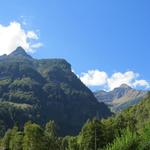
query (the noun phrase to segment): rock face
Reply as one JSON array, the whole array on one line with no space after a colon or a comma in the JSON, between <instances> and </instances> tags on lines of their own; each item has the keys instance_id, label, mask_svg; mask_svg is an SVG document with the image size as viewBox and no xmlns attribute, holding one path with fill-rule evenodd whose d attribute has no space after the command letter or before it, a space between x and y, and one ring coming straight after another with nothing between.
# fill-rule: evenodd
<instances>
[{"instance_id":1,"label":"rock face","mask_svg":"<svg viewBox=\"0 0 150 150\"><path fill-rule=\"evenodd\" d=\"M13 52L9 55L4 55L0 57L0 119L5 125L7 129L13 126L16 121L21 127L26 121L31 120L41 124L45 124L48 120L54 120L58 124L60 131L60 135L73 134L78 133L80 129L87 119L95 117L98 114L100 118L106 118L112 114L108 108L103 102L99 103L96 99L93 94L77 77L71 70L71 66L68 62L63 59L39 59L41 60L34 59L25 52L23 48L19 47Z\"/></svg>"},{"instance_id":2,"label":"rock face","mask_svg":"<svg viewBox=\"0 0 150 150\"><path fill-rule=\"evenodd\" d=\"M126 108L127 108L132 105L136 104L145 97L146 97L148 92L146 91L132 89L131 87L125 84L122 84L120 87L116 88L112 91L108 92L104 91L99 91L94 93L95 96L99 102L103 102L109 106L112 110L116 112L121 111Z\"/></svg>"},{"instance_id":3,"label":"rock face","mask_svg":"<svg viewBox=\"0 0 150 150\"><path fill-rule=\"evenodd\" d=\"M21 47L19 47L9 55L7 56L14 57L22 57L27 59L27 58L31 59L32 57L26 53L24 49Z\"/></svg>"}]
</instances>

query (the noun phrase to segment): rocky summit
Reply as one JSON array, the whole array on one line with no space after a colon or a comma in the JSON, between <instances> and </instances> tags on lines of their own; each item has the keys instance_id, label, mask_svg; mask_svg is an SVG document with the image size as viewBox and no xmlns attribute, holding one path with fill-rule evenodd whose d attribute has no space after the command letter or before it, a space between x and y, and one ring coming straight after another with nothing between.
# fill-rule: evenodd
<instances>
[{"instance_id":1,"label":"rocky summit","mask_svg":"<svg viewBox=\"0 0 150 150\"><path fill-rule=\"evenodd\" d=\"M109 92L103 91L99 91L94 93L95 96L99 102L103 102L109 106L112 110L113 111L117 112L129 107L130 106L131 106L138 103L140 101L144 98L146 97L148 92L146 91L141 90L137 90L132 88L126 84L122 84L120 87L116 88L113 90Z\"/></svg>"}]
</instances>

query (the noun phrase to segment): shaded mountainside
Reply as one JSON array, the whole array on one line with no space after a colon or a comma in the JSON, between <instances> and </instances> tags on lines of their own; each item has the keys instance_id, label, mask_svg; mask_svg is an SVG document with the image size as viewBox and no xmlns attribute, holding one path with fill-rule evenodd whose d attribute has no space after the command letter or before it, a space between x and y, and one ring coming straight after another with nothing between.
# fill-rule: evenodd
<instances>
[{"instance_id":1,"label":"shaded mountainside","mask_svg":"<svg viewBox=\"0 0 150 150\"><path fill-rule=\"evenodd\" d=\"M34 121L40 124L44 124L50 120L54 120L58 125L60 127L61 135L72 134L76 134L80 129L87 119L91 118L97 115L101 118L105 118L111 115L111 113L107 106L103 103L99 103L96 99L93 94L76 76L71 70L71 65L63 59L42 59L40 60L34 59L30 56L19 46L16 50L9 55L0 56L0 119L2 123L7 128L11 127L17 122L21 127L26 121L30 120Z\"/></svg>"},{"instance_id":2,"label":"shaded mountainside","mask_svg":"<svg viewBox=\"0 0 150 150\"><path fill-rule=\"evenodd\" d=\"M148 92L146 91L132 89L132 88L125 84L122 84L120 87L116 88L112 91L108 92L104 91L99 91L94 93L95 97L97 98L99 102L103 102L109 106L112 110L116 112L121 111L129 107L130 106L134 105L138 103L144 98L146 97Z\"/></svg>"}]
</instances>

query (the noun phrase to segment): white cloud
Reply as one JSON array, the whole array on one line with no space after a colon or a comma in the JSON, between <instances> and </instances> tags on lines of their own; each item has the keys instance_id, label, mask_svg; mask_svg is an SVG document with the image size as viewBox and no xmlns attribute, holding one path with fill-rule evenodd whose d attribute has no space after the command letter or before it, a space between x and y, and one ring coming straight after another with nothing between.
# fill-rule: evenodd
<instances>
[{"instance_id":1,"label":"white cloud","mask_svg":"<svg viewBox=\"0 0 150 150\"><path fill-rule=\"evenodd\" d=\"M86 73L81 73L80 78L82 82L86 85L90 87L95 86L99 86L103 88L103 89L112 90L117 87L118 87L122 84L126 84L130 86L135 88L140 87L147 89L150 88L150 82L149 84L146 80L140 79L139 80L140 75L139 74L132 71L128 71L123 73L119 72L114 73L110 76L108 76L108 74L106 72L97 70L90 70Z\"/></svg>"},{"instance_id":2,"label":"white cloud","mask_svg":"<svg viewBox=\"0 0 150 150\"><path fill-rule=\"evenodd\" d=\"M35 48L38 48L42 46L43 45L39 42L36 41L39 39L39 38L37 34L33 31L28 31L24 30L19 22L14 22L16 21L12 22L7 26L0 24L0 55L4 54L8 54L12 52L14 50L19 46L23 47L27 52L33 52Z\"/></svg>"},{"instance_id":3,"label":"white cloud","mask_svg":"<svg viewBox=\"0 0 150 150\"><path fill-rule=\"evenodd\" d=\"M149 83L145 80L136 80L133 85L135 87L139 86L140 88L142 86L148 89L149 87L150 89L150 83Z\"/></svg>"},{"instance_id":4,"label":"white cloud","mask_svg":"<svg viewBox=\"0 0 150 150\"><path fill-rule=\"evenodd\" d=\"M108 77L106 73L102 71L96 70L90 70L86 73L81 73L81 74L80 78L82 82L86 84L88 86L94 86L105 85L107 83L107 79Z\"/></svg>"},{"instance_id":5,"label":"white cloud","mask_svg":"<svg viewBox=\"0 0 150 150\"><path fill-rule=\"evenodd\" d=\"M38 40L38 37L36 33L32 31L28 31L27 34L27 38Z\"/></svg>"},{"instance_id":6,"label":"white cloud","mask_svg":"<svg viewBox=\"0 0 150 150\"><path fill-rule=\"evenodd\" d=\"M36 43L31 45L31 49L36 49L42 47L44 45L40 42Z\"/></svg>"},{"instance_id":7,"label":"white cloud","mask_svg":"<svg viewBox=\"0 0 150 150\"><path fill-rule=\"evenodd\" d=\"M108 83L108 87L111 91L112 90L115 88L120 86L120 85L125 83L126 84L130 86L133 86L133 84L135 81L135 79L140 75L136 73L133 72L133 71L129 71L124 73L119 72L115 73L109 78L108 77L108 81L107 85Z\"/></svg>"}]
</instances>

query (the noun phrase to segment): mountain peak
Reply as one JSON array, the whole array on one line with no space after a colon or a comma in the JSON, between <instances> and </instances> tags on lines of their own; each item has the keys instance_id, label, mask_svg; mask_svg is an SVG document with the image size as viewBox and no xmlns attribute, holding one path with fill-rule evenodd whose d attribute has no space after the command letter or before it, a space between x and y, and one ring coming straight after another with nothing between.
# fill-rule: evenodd
<instances>
[{"instance_id":1,"label":"mountain peak","mask_svg":"<svg viewBox=\"0 0 150 150\"><path fill-rule=\"evenodd\" d=\"M137 90L133 88L126 84L121 84L120 87L116 87L114 90L107 92L103 93L105 92L99 92L99 91L95 93L94 94L97 99L99 102L103 102L109 106L112 110L116 112L119 111L123 110L128 107L138 103L139 102L144 98L146 97L148 92L147 91Z\"/></svg>"},{"instance_id":2,"label":"mountain peak","mask_svg":"<svg viewBox=\"0 0 150 150\"><path fill-rule=\"evenodd\" d=\"M17 50L15 50L10 54L9 55L9 56L13 56L17 57L20 56L18 57L30 58L31 60L32 57L26 53L26 51L20 46L15 49Z\"/></svg>"}]
</instances>

